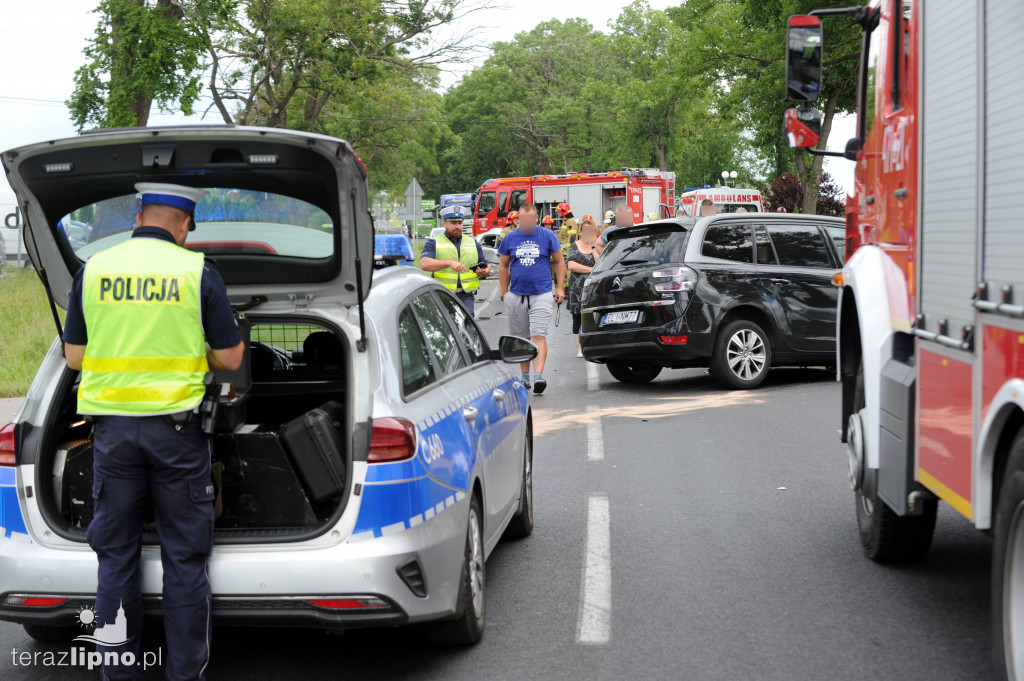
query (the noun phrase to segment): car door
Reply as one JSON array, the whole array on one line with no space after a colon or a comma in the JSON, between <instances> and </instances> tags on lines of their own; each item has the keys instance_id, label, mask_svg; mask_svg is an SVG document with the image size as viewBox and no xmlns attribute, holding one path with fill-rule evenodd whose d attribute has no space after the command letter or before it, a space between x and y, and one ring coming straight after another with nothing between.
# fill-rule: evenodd
<instances>
[{"instance_id":1,"label":"car door","mask_svg":"<svg viewBox=\"0 0 1024 681\"><path fill-rule=\"evenodd\" d=\"M453 401L445 386L445 378L458 369L462 358L460 351L454 355L435 338L431 338L432 327L422 323L417 302L426 295L428 305L434 305L427 292L408 302L399 313L398 330L401 350L403 406L401 416L415 422L418 432L420 462L437 484L421 486L422 493L431 495L429 499L420 500L420 505L427 508L439 504L443 510L448 498L471 490L474 459L467 432L462 425L461 410L454 409Z\"/></svg>"},{"instance_id":2,"label":"car door","mask_svg":"<svg viewBox=\"0 0 1024 681\"><path fill-rule=\"evenodd\" d=\"M726 310L741 304L748 303L760 306L762 297L761 282L755 265L751 223L746 221L727 220L714 222L706 227L700 253L700 268L703 279L699 292L706 303Z\"/></svg>"},{"instance_id":3,"label":"car door","mask_svg":"<svg viewBox=\"0 0 1024 681\"><path fill-rule=\"evenodd\" d=\"M517 506L522 472L522 433L525 426L523 412L504 402L512 399L511 376L492 361L483 335L462 305L450 294L438 290L435 294L453 331L453 335L465 351L469 364L469 368L451 380L447 389L465 402L464 410L476 418L466 419L465 424L470 442L475 444L477 455L483 466L485 512L494 522L486 527L487 533L496 532L509 512Z\"/></svg>"},{"instance_id":4,"label":"car door","mask_svg":"<svg viewBox=\"0 0 1024 681\"><path fill-rule=\"evenodd\" d=\"M831 281L836 268L828 239L821 226L810 222L800 223L766 224L764 228L772 248L770 252L765 249L766 262L758 262L757 266L767 298L783 331L783 341L794 351L826 355L833 353L835 348L835 324L838 289Z\"/></svg>"}]
</instances>

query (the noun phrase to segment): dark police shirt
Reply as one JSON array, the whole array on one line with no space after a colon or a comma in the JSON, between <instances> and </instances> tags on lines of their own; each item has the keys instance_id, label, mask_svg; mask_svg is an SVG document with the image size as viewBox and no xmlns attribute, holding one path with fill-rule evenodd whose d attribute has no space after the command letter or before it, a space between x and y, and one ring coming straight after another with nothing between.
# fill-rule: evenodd
<instances>
[{"instance_id":1,"label":"dark police shirt","mask_svg":"<svg viewBox=\"0 0 1024 681\"><path fill-rule=\"evenodd\" d=\"M220 350L234 347L242 340L234 319L222 277L212 262L208 258L205 262L201 285L201 314L206 340L213 349ZM82 290L85 267L81 267L75 276L68 303L68 310L64 327L63 341L75 345L87 345L87 333L82 304ZM134 230L131 238L155 238L175 243L173 236L162 228L142 226Z\"/></svg>"}]
</instances>

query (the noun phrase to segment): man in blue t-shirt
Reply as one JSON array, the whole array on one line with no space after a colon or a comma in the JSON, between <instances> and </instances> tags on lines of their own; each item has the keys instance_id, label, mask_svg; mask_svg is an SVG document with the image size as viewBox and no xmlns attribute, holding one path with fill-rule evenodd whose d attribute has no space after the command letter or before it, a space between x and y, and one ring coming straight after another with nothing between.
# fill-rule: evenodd
<instances>
[{"instance_id":1,"label":"man in blue t-shirt","mask_svg":"<svg viewBox=\"0 0 1024 681\"><path fill-rule=\"evenodd\" d=\"M556 303L560 305L565 298L564 285L566 266L560 244L552 230L537 227L538 210L533 204L525 204L519 210L520 227L505 236L499 247L500 262L499 273L501 291L511 335L530 339L538 347L538 354L534 361L535 373L532 384L535 394L543 393L547 384L542 375L547 353L546 336L550 319ZM521 363L522 379L527 388L531 387L529 362ZM556 283L552 290L552 268Z\"/></svg>"}]
</instances>

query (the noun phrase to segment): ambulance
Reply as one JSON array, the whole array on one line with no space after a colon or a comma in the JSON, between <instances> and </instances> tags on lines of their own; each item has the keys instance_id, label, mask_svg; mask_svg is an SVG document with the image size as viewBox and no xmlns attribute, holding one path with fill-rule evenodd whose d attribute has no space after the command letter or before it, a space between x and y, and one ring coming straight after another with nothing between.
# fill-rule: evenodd
<instances>
[{"instance_id":1,"label":"ambulance","mask_svg":"<svg viewBox=\"0 0 1024 681\"><path fill-rule=\"evenodd\" d=\"M706 199L711 199L720 213L751 212L765 212L760 192L756 190L725 187L706 188L688 189L679 196L678 208L683 209L689 217L698 215L701 203Z\"/></svg>"}]
</instances>

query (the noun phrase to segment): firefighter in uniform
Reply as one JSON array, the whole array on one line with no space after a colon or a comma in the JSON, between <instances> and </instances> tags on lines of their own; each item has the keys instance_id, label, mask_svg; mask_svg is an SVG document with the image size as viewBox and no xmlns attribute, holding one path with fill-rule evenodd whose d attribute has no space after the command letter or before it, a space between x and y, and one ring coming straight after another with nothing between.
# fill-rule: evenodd
<instances>
[{"instance_id":1,"label":"firefighter in uniform","mask_svg":"<svg viewBox=\"0 0 1024 681\"><path fill-rule=\"evenodd\" d=\"M420 259L420 267L456 295L473 317L474 315L474 299L479 288L479 279L488 276L491 270L490 265L486 260L481 246L474 238L463 236L463 224L464 214L461 206L450 205L445 207L442 217L445 232L435 239L426 241Z\"/></svg>"},{"instance_id":2,"label":"firefighter in uniform","mask_svg":"<svg viewBox=\"0 0 1024 681\"><path fill-rule=\"evenodd\" d=\"M94 516L87 529L87 538L98 559L98 584L95 611L97 625L113 624L120 608L126 621L128 643L114 648L97 644L97 652L131 652L139 659L142 618L140 554L145 511L153 504L163 568L163 612L167 647L166 678L171 681L202 680L208 663L211 596L206 564L212 552L215 490L211 479L210 446L196 413L205 394L204 378L209 369L234 370L242 364L244 348L220 274L202 255L183 248L188 232L196 227L192 215L204 191L177 185L140 183L141 207L131 239L93 255L76 276L70 298L63 342L68 367L82 372L78 392L78 412L94 420ZM103 664L102 679L139 679L140 667Z\"/></svg>"},{"instance_id":3,"label":"firefighter in uniform","mask_svg":"<svg viewBox=\"0 0 1024 681\"><path fill-rule=\"evenodd\" d=\"M546 228L554 232L554 220L552 216L548 215L543 217L541 221L541 225Z\"/></svg>"},{"instance_id":4,"label":"firefighter in uniform","mask_svg":"<svg viewBox=\"0 0 1024 681\"><path fill-rule=\"evenodd\" d=\"M560 214L562 221L560 228L557 233L558 241L562 245L563 255L567 254L569 245L575 241L579 234L578 224L568 204L563 202L556 205L556 211Z\"/></svg>"},{"instance_id":5,"label":"firefighter in uniform","mask_svg":"<svg viewBox=\"0 0 1024 681\"><path fill-rule=\"evenodd\" d=\"M501 231L498 236L495 243L495 249L499 245L506 235L518 228L519 219L519 215L518 211L511 211L507 217L507 222L505 226Z\"/></svg>"}]
</instances>

